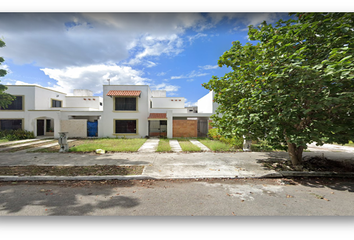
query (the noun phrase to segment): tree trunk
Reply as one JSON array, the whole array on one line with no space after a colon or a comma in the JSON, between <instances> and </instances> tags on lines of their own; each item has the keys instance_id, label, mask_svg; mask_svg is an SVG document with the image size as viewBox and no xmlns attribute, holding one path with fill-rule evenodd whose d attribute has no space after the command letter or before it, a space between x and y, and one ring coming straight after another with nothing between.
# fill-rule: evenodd
<instances>
[{"instance_id":1,"label":"tree trunk","mask_svg":"<svg viewBox=\"0 0 354 240\"><path fill-rule=\"evenodd\" d=\"M296 144L288 142L288 152L292 163L294 167L298 167L301 168L302 164L302 155L304 147L302 146L296 146Z\"/></svg>"}]
</instances>

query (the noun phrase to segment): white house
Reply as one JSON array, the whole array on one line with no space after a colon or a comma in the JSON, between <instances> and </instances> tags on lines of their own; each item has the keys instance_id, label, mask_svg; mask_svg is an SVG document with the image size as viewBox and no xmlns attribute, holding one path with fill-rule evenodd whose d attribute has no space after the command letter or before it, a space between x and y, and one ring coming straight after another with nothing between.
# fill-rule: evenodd
<instances>
[{"instance_id":1,"label":"white house","mask_svg":"<svg viewBox=\"0 0 354 240\"><path fill-rule=\"evenodd\" d=\"M198 108L198 112L201 113L210 113L215 114L215 110L218 108L219 104L215 102L214 101L215 93L214 91L210 91L210 92L201 98L197 101Z\"/></svg>"},{"instance_id":2,"label":"white house","mask_svg":"<svg viewBox=\"0 0 354 240\"><path fill-rule=\"evenodd\" d=\"M74 90L72 97L67 94L38 86L30 85L8 85L6 92L16 96L16 100L5 109L0 109L0 130L20 128L34 132L35 136L50 136L59 137L59 132L68 132L70 137L134 137L194 137L205 137L209 128L209 118L213 112L189 112L184 106L186 100L182 97L166 97L166 91L151 91L148 85L103 85L103 97L94 96L90 90ZM198 108L205 109L210 107L200 105L198 100Z\"/></svg>"}]
</instances>

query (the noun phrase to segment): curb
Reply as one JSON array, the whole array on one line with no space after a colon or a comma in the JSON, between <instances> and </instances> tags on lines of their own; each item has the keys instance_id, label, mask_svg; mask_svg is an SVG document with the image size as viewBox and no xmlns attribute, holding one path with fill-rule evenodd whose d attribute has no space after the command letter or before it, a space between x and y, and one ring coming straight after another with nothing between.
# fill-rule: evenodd
<instances>
[{"instance_id":1,"label":"curb","mask_svg":"<svg viewBox=\"0 0 354 240\"><path fill-rule=\"evenodd\" d=\"M354 172L339 173L335 172L317 172L313 171L307 172L287 171L279 171L279 172L267 174L267 175L262 176L262 178L268 178L287 177L354 177Z\"/></svg>"},{"instance_id":2,"label":"curb","mask_svg":"<svg viewBox=\"0 0 354 240\"><path fill-rule=\"evenodd\" d=\"M181 179L185 180L192 179L231 179L260 178L275 178L308 177L327 177L350 178L354 178L354 172L343 173L329 172L307 172L285 171L279 171L281 172L272 173L260 176L244 176L246 177L236 176L232 177L228 176L204 176L182 177L155 177L139 175L126 175L128 176L119 175L111 176L113 175L99 176L0 176L0 182L4 182L35 181L89 181L112 180L147 180L151 179L160 180L173 180Z\"/></svg>"}]
</instances>

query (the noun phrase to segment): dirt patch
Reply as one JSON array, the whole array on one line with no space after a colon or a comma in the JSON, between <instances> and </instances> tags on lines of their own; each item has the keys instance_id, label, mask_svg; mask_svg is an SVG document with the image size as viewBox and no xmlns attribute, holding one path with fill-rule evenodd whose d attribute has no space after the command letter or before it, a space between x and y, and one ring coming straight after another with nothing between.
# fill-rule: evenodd
<instances>
[{"instance_id":1,"label":"dirt patch","mask_svg":"<svg viewBox=\"0 0 354 240\"><path fill-rule=\"evenodd\" d=\"M106 165L84 166L40 166L33 165L29 166L0 166L0 175L13 176L89 176L93 175L97 176L114 175L141 175L144 168L144 166L118 166Z\"/></svg>"},{"instance_id":2,"label":"dirt patch","mask_svg":"<svg viewBox=\"0 0 354 240\"><path fill-rule=\"evenodd\" d=\"M305 158L303 161L303 170L298 170L293 167L291 161L287 160L263 160L259 161L265 168L277 171L308 171L331 172L354 172L354 163L351 161L336 161L325 158L319 157L313 157L309 158Z\"/></svg>"}]
</instances>

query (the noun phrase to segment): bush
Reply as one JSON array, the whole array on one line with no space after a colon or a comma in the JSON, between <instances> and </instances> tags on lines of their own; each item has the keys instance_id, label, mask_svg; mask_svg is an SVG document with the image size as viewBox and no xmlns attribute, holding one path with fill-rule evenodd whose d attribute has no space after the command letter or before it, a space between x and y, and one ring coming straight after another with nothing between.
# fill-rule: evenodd
<instances>
[{"instance_id":1,"label":"bush","mask_svg":"<svg viewBox=\"0 0 354 240\"><path fill-rule=\"evenodd\" d=\"M212 140L219 140L221 136L220 135L218 132L218 129L216 128L211 128L213 129L209 129L208 134L208 138Z\"/></svg>"},{"instance_id":2,"label":"bush","mask_svg":"<svg viewBox=\"0 0 354 240\"><path fill-rule=\"evenodd\" d=\"M236 148L242 148L243 146L243 137L241 136L242 137L235 136L231 138L229 137L225 137L220 135L217 128L213 128L208 131L208 138L212 140L218 140L225 143L229 144L235 147Z\"/></svg>"},{"instance_id":3,"label":"bush","mask_svg":"<svg viewBox=\"0 0 354 240\"><path fill-rule=\"evenodd\" d=\"M1 130L0 133L0 138L5 138L9 140L10 141L17 140L28 139L35 138L34 134L33 132L20 129L16 129L18 130Z\"/></svg>"}]
</instances>

